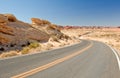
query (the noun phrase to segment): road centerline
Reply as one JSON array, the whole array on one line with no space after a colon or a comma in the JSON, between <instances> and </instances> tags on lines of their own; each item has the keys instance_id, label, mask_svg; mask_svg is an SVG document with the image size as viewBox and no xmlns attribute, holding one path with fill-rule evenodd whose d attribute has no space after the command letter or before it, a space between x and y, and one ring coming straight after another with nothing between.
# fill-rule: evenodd
<instances>
[{"instance_id":1,"label":"road centerline","mask_svg":"<svg viewBox=\"0 0 120 78\"><path fill-rule=\"evenodd\" d=\"M82 52L90 48L91 46L92 48L93 43L91 41L90 43L87 47L82 49L82 50L79 51L66 56L62 58L58 59L54 61L44 65L31 70L17 75L10 77L13 78L24 78L39 72L49 68L63 62L72 58L78 55Z\"/></svg>"}]
</instances>

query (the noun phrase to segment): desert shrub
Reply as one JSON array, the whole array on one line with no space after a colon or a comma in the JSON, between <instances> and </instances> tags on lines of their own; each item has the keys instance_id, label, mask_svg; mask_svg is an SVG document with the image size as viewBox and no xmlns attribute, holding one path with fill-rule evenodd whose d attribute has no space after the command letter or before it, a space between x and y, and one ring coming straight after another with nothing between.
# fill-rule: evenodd
<instances>
[{"instance_id":1,"label":"desert shrub","mask_svg":"<svg viewBox=\"0 0 120 78\"><path fill-rule=\"evenodd\" d=\"M57 36L53 36L55 35L51 36L51 41L59 42Z\"/></svg>"},{"instance_id":2,"label":"desert shrub","mask_svg":"<svg viewBox=\"0 0 120 78\"><path fill-rule=\"evenodd\" d=\"M24 47L22 51L21 50L21 54L28 54L30 49L29 47Z\"/></svg>"},{"instance_id":3,"label":"desert shrub","mask_svg":"<svg viewBox=\"0 0 120 78\"><path fill-rule=\"evenodd\" d=\"M69 39L70 37L66 35L64 35L65 40L66 39Z\"/></svg>"},{"instance_id":4,"label":"desert shrub","mask_svg":"<svg viewBox=\"0 0 120 78\"><path fill-rule=\"evenodd\" d=\"M32 42L34 43L30 43L29 48L35 48L39 47L39 43L37 42Z\"/></svg>"},{"instance_id":5,"label":"desert shrub","mask_svg":"<svg viewBox=\"0 0 120 78\"><path fill-rule=\"evenodd\" d=\"M118 35L114 34L103 34L99 36L103 37L116 37Z\"/></svg>"},{"instance_id":6,"label":"desert shrub","mask_svg":"<svg viewBox=\"0 0 120 78\"><path fill-rule=\"evenodd\" d=\"M30 43L30 45L26 47L25 46L21 52L21 54L26 54L30 53L30 49L34 49L41 46L39 44L38 42L32 42L34 43Z\"/></svg>"}]
</instances>

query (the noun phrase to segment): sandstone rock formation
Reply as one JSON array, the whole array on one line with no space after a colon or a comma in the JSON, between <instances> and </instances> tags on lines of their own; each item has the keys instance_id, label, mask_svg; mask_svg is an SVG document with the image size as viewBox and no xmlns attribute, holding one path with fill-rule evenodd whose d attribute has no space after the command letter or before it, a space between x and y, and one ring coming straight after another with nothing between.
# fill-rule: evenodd
<instances>
[{"instance_id":1,"label":"sandstone rock formation","mask_svg":"<svg viewBox=\"0 0 120 78\"><path fill-rule=\"evenodd\" d=\"M40 30L46 33L51 37L52 37L56 36L59 40L60 39L65 36L64 35L63 33L62 33L57 25L53 24L46 20L42 20L38 18L31 18L32 22L32 26L35 28ZM50 38L50 39L51 39L52 38Z\"/></svg>"},{"instance_id":2,"label":"sandstone rock formation","mask_svg":"<svg viewBox=\"0 0 120 78\"><path fill-rule=\"evenodd\" d=\"M32 24L30 24L23 22L19 20L12 14L0 14L0 53L4 51L14 50L17 49L15 50L20 50L24 47L28 45L32 42L46 42L50 41L53 42L51 41L59 42L59 39L69 39L69 36L66 35L61 32L59 27L46 20L44 20L37 18L31 18L32 22Z\"/></svg>"},{"instance_id":3,"label":"sandstone rock formation","mask_svg":"<svg viewBox=\"0 0 120 78\"><path fill-rule=\"evenodd\" d=\"M14 15L10 14L0 14L0 51L3 51L13 49L20 49L24 46L28 45L30 42L34 41L45 42L49 40L50 36L46 33L42 31L32 27L30 24L26 23L23 22L18 20Z\"/></svg>"},{"instance_id":4,"label":"sandstone rock formation","mask_svg":"<svg viewBox=\"0 0 120 78\"><path fill-rule=\"evenodd\" d=\"M40 25L38 26L43 25L50 25L51 23L50 22L46 20L42 20L38 18L31 18L33 26L34 25Z\"/></svg>"},{"instance_id":5,"label":"sandstone rock formation","mask_svg":"<svg viewBox=\"0 0 120 78\"><path fill-rule=\"evenodd\" d=\"M6 17L2 14L0 14L0 24L6 24L7 22L7 17Z\"/></svg>"},{"instance_id":6,"label":"sandstone rock formation","mask_svg":"<svg viewBox=\"0 0 120 78\"><path fill-rule=\"evenodd\" d=\"M4 14L4 16L8 18L6 19L10 22L16 22L17 21L16 17L12 14Z\"/></svg>"}]
</instances>

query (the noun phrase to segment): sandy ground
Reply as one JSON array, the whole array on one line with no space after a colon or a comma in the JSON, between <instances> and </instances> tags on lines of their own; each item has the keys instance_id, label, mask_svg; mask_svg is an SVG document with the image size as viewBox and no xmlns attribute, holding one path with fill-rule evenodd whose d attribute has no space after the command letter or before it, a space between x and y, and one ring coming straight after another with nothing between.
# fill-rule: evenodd
<instances>
[{"instance_id":1,"label":"sandy ground","mask_svg":"<svg viewBox=\"0 0 120 78\"><path fill-rule=\"evenodd\" d=\"M85 28L87 29L83 28L81 29L73 29L63 30L64 33L71 36L78 37L81 39L87 39L100 41L105 43L111 46L118 51L119 55L120 53L120 28Z\"/></svg>"}]
</instances>

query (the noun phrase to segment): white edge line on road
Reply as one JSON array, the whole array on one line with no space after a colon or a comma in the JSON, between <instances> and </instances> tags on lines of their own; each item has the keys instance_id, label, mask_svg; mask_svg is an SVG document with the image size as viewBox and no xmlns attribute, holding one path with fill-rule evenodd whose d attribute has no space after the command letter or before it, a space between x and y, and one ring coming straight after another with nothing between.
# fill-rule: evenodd
<instances>
[{"instance_id":1,"label":"white edge line on road","mask_svg":"<svg viewBox=\"0 0 120 78\"><path fill-rule=\"evenodd\" d=\"M106 45L112 50L116 57L118 63L119 71L120 69L120 59L117 52L109 45L103 42L102 43ZM102 41L97 41L100 42Z\"/></svg>"},{"instance_id":2,"label":"white edge line on road","mask_svg":"<svg viewBox=\"0 0 120 78\"><path fill-rule=\"evenodd\" d=\"M117 53L111 46L107 45L107 46L111 48L111 49L115 55L117 59L119 68L120 71L120 59Z\"/></svg>"}]
</instances>

